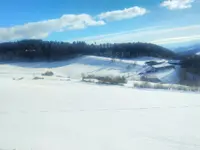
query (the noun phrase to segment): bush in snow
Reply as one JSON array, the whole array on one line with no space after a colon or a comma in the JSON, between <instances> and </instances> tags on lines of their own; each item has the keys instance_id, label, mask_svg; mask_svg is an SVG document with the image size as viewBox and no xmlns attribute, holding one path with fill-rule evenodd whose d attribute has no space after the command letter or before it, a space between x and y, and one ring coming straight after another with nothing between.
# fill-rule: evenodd
<instances>
[{"instance_id":1,"label":"bush in snow","mask_svg":"<svg viewBox=\"0 0 200 150\"><path fill-rule=\"evenodd\" d=\"M200 92L200 88L198 87L194 87L179 85L174 85L164 84L158 83L142 82L136 82L138 83L134 83L133 86L133 87L140 88L144 88L159 89L172 90L185 91Z\"/></svg>"},{"instance_id":2,"label":"bush in snow","mask_svg":"<svg viewBox=\"0 0 200 150\"><path fill-rule=\"evenodd\" d=\"M24 78L25 77L22 77L18 78L13 78L13 80L23 80Z\"/></svg>"},{"instance_id":3,"label":"bush in snow","mask_svg":"<svg viewBox=\"0 0 200 150\"><path fill-rule=\"evenodd\" d=\"M90 81L88 80L93 81L90 79L94 79L98 80L98 83L107 84L123 84L127 83L127 81L125 77L123 76L103 76L89 75L88 76L82 75L82 80L85 81Z\"/></svg>"},{"instance_id":4,"label":"bush in snow","mask_svg":"<svg viewBox=\"0 0 200 150\"><path fill-rule=\"evenodd\" d=\"M133 86L137 88L152 88L152 85L148 82L142 82L138 83L134 83L134 85Z\"/></svg>"},{"instance_id":5,"label":"bush in snow","mask_svg":"<svg viewBox=\"0 0 200 150\"><path fill-rule=\"evenodd\" d=\"M46 71L46 72L41 75L43 76L53 76L55 74L51 71Z\"/></svg>"},{"instance_id":6,"label":"bush in snow","mask_svg":"<svg viewBox=\"0 0 200 150\"><path fill-rule=\"evenodd\" d=\"M192 87L188 87L179 85L175 86L176 85L172 86L172 89L183 91L190 91L190 88Z\"/></svg>"},{"instance_id":7,"label":"bush in snow","mask_svg":"<svg viewBox=\"0 0 200 150\"><path fill-rule=\"evenodd\" d=\"M126 78L122 76L123 77L119 76L114 76L116 77L109 76L105 76L107 77L100 77L98 78L99 82L100 83L115 84L122 84L127 83Z\"/></svg>"},{"instance_id":8,"label":"bush in snow","mask_svg":"<svg viewBox=\"0 0 200 150\"><path fill-rule=\"evenodd\" d=\"M45 78L42 77L34 77L33 80L41 80Z\"/></svg>"},{"instance_id":9,"label":"bush in snow","mask_svg":"<svg viewBox=\"0 0 200 150\"><path fill-rule=\"evenodd\" d=\"M170 87L167 87L160 83L156 84L154 84L153 88L156 89L170 89Z\"/></svg>"}]
</instances>

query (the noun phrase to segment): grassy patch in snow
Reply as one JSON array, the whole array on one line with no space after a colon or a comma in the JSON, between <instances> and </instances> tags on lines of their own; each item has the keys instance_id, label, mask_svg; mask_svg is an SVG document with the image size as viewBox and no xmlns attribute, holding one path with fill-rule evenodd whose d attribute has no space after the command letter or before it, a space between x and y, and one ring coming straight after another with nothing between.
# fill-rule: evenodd
<instances>
[{"instance_id":1,"label":"grassy patch in snow","mask_svg":"<svg viewBox=\"0 0 200 150\"><path fill-rule=\"evenodd\" d=\"M102 76L90 75L84 76L86 75L82 74L82 81L87 82L92 82L102 84L107 84L118 85L122 85L126 83L127 83L127 81L125 77L123 76Z\"/></svg>"},{"instance_id":2,"label":"grassy patch in snow","mask_svg":"<svg viewBox=\"0 0 200 150\"><path fill-rule=\"evenodd\" d=\"M42 73L42 76L53 76L54 74L52 71L48 70L46 72Z\"/></svg>"},{"instance_id":3,"label":"grassy patch in snow","mask_svg":"<svg viewBox=\"0 0 200 150\"><path fill-rule=\"evenodd\" d=\"M133 85L133 87L138 88L142 88L153 89L157 89L172 90L185 91L200 92L200 87L194 87L181 85L175 84L163 84L159 83L143 82L135 82Z\"/></svg>"},{"instance_id":4,"label":"grassy patch in snow","mask_svg":"<svg viewBox=\"0 0 200 150\"><path fill-rule=\"evenodd\" d=\"M185 91L185 92L189 91L196 92L200 92L200 87L195 87L187 86L176 84L168 84L156 83L145 81L136 81L133 83L133 87L135 88L148 89L157 89L170 90ZM123 76L104 76L90 75L86 75L82 74L82 81L85 82L101 84L114 85L123 85L127 83L127 79Z\"/></svg>"},{"instance_id":5,"label":"grassy patch in snow","mask_svg":"<svg viewBox=\"0 0 200 150\"><path fill-rule=\"evenodd\" d=\"M43 80L45 78L41 77L37 77L37 76L32 79L34 80Z\"/></svg>"}]
</instances>

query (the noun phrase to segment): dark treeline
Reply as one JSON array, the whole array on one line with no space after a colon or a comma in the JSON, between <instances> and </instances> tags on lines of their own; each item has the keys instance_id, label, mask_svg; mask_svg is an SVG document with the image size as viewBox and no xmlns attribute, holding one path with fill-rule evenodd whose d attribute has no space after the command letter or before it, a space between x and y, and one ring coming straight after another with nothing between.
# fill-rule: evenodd
<instances>
[{"instance_id":1,"label":"dark treeline","mask_svg":"<svg viewBox=\"0 0 200 150\"><path fill-rule=\"evenodd\" d=\"M191 56L190 56L183 58L181 62L182 68L186 69L186 71L196 74L200 75L200 56L198 55L193 55Z\"/></svg>"},{"instance_id":2,"label":"dark treeline","mask_svg":"<svg viewBox=\"0 0 200 150\"><path fill-rule=\"evenodd\" d=\"M175 54L171 51L167 49L160 46L148 43L139 43L141 42L134 43L112 44L107 43L98 45L94 44L87 44L84 42L76 42L70 43L66 42L48 41L38 40L34 40L30 39L32 40L23 40L14 42L10 42L0 43L0 60L47 60L47 61L64 59L75 56L80 55L93 55L113 57L128 58L142 56L148 56L166 58L171 58L175 57Z\"/></svg>"},{"instance_id":3,"label":"dark treeline","mask_svg":"<svg viewBox=\"0 0 200 150\"><path fill-rule=\"evenodd\" d=\"M10 42L0 43L0 61L42 61L46 61L63 60L78 56L85 55L92 55L109 57L116 58L131 58L143 56L159 57L160 58L180 60L180 63L177 64L181 66L181 71L180 75L182 80L181 83L188 85L200 85L200 56L195 55L191 55L181 56L167 49L157 45L148 43L139 43L141 42L133 43L109 44L110 43L102 44L87 44L84 42L75 42L71 43L65 42L50 41L36 40L31 39L27 40L23 40L14 42Z\"/></svg>"},{"instance_id":4,"label":"dark treeline","mask_svg":"<svg viewBox=\"0 0 200 150\"><path fill-rule=\"evenodd\" d=\"M182 84L192 86L200 86L200 56L194 55L187 55L189 56L182 57L181 60L181 65L180 63L181 67L180 78L181 79L180 84Z\"/></svg>"}]
</instances>

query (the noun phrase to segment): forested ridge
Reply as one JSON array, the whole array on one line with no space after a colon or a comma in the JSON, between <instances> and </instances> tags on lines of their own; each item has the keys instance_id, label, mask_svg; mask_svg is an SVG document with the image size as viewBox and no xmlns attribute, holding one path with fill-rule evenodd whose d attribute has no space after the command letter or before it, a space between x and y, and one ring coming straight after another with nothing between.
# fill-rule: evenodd
<instances>
[{"instance_id":1,"label":"forested ridge","mask_svg":"<svg viewBox=\"0 0 200 150\"><path fill-rule=\"evenodd\" d=\"M124 43L112 44L108 43L102 44L96 45L98 44L88 44L84 42L75 42L71 43L67 42L51 41L47 41L31 39L26 39L28 40L24 40L12 42L8 42L0 43L0 60L45 60L49 61L65 59L78 55L92 55L112 57L125 58L129 58L141 56L148 56L164 58L171 58L175 57L175 53L167 49L157 45L148 43L139 43L141 42L133 43Z\"/></svg>"},{"instance_id":2,"label":"forested ridge","mask_svg":"<svg viewBox=\"0 0 200 150\"><path fill-rule=\"evenodd\" d=\"M115 58L125 58L144 57L148 56L153 57L163 58L169 60L177 60L181 62L173 65L180 65L182 71L181 74L183 77L184 84L188 84L192 82L186 77L186 73L191 73L200 76L200 56L196 55L188 55L182 56L170 50L160 46L154 44L148 43L135 42L131 43L116 43L112 44L108 43L102 44L89 44L80 41L71 43L67 42L51 41L45 41L38 39L28 39L12 42L8 42L0 43L0 61L6 63L9 61L47 61L66 60L75 57L83 55L91 55L108 57ZM199 83L199 79L191 80L195 82L191 84L193 85Z\"/></svg>"},{"instance_id":3,"label":"forested ridge","mask_svg":"<svg viewBox=\"0 0 200 150\"><path fill-rule=\"evenodd\" d=\"M184 68L189 72L200 75L200 56L198 55L190 55L192 56L184 57L181 62L182 68Z\"/></svg>"}]
</instances>

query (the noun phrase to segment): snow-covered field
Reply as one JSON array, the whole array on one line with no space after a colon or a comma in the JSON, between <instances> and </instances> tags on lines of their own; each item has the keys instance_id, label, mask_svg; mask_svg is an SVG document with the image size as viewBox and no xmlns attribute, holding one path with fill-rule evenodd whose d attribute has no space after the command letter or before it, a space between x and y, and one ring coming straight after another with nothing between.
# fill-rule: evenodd
<instances>
[{"instance_id":1,"label":"snow-covered field","mask_svg":"<svg viewBox=\"0 0 200 150\"><path fill-rule=\"evenodd\" d=\"M79 79L81 78L81 74L86 74L84 75L90 74L108 76L112 75L113 76L123 76L133 78L137 77L139 73L145 73L148 69L149 71L150 67L145 65L145 62L150 61L156 61L160 62L162 61L166 61L166 60L155 58L150 57L146 57L130 59L115 59L112 61L113 59L111 58L92 56L84 56L66 61L50 62L51 63L43 62L29 62L2 64L0 64L0 77L3 76L9 78L21 77L25 75L29 75L29 77L37 76L39 75L47 69L51 69L58 76L69 77L75 79ZM156 73L154 73L154 76L164 83L176 83L179 81L177 77L178 75L178 69L169 69Z\"/></svg>"},{"instance_id":2,"label":"snow-covered field","mask_svg":"<svg viewBox=\"0 0 200 150\"><path fill-rule=\"evenodd\" d=\"M190 93L171 92L167 91L141 90L117 86L113 86L95 85L79 82L78 75L88 67L88 71L93 70L91 61L91 65L84 65L72 63L67 66L56 63L53 64L60 66L52 69L56 75L53 77L44 77L44 80L32 80L32 77L43 73L45 68L48 68L50 64L46 63L33 63L31 68L31 64L21 63L9 65L0 65L0 150L68 150L142 150L200 150L200 94ZM74 75L74 80L69 81L59 80L63 77L57 75L70 76ZM12 80L17 77L24 77L24 80ZM84 66L82 71L78 71ZM98 65L93 66L98 68Z\"/></svg>"}]
</instances>

